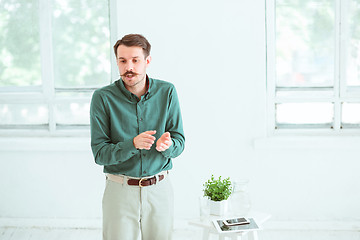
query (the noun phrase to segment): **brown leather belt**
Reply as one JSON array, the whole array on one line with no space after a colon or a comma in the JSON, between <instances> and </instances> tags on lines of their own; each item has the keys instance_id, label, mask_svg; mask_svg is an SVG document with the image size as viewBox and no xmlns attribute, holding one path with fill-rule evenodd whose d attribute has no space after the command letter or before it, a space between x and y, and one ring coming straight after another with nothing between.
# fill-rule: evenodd
<instances>
[{"instance_id":1,"label":"brown leather belt","mask_svg":"<svg viewBox=\"0 0 360 240\"><path fill-rule=\"evenodd\" d=\"M157 183L157 178L155 176L151 178L132 179L128 179L127 184L130 185L142 187L149 186ZM158 180L159 182L165 178L165 176L163 175L158 175Z\"/></svg>"},{"instance_id":2,"label":"brown leather belt","mask_svg":"<svg viewBox=\"0 0 360 240\"><path fill-rule=\"evenodd\" d=\"M137 186L141 187L150 186L157 183L158 182L162 181L168 174L168 171L164 171L152 177L137 178L133 178L122 175L105 174L108 180L122 184L126 181L127 184L133 186Z\"/></svg>"}]
</instances>

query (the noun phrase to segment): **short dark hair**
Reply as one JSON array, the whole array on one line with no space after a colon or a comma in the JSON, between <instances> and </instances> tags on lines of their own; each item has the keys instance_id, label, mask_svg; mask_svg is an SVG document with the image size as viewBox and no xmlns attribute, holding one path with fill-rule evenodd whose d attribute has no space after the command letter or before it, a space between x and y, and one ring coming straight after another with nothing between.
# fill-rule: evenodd
<instances>
[{"instance_id":1,"label":"short dark hair","mask_svg":"<svg viewBox=\"0 0 360 240\"><path fill-rule=\"evenodd\" d=\"M115 43L114 48L115 55L117 58L117 49L120 45L124 45L128 47L137 46L137 47L141 47L143 50L145 58L149 56L150 54L151 46L147 39L142 35L138 34L129 34L127 35L126 35Z\"/></svg>"}]
</instances>

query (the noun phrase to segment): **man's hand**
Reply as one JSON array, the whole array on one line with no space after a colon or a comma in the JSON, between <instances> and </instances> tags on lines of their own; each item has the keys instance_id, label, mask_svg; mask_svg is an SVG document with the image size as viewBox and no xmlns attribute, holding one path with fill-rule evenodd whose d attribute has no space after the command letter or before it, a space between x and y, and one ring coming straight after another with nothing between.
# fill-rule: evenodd
<instances>
[{"instance_id":1,"label":"man's hand","mask_svg":"<svg viewBox=\"0 0 360 240\"><path fill-rule=\"evenodd\" d=\"M171 137L169 132L166 132L157 140L156 145L156 150L160 152L167 150L172 144L172 142Z\"/></svg>"},{"instance_id":2,"label":"man's hand","mask_svg":"<svg viewBox=\"0 0 360 240\"><path fill-rule=\"evenodd\" d=\"M156 138L153 136L156 132L156 130L151 130L153 131L147 131L142 133L138 135L133 139L133 143L136 149L141 149L150 150L151 147L154 143Z\"/></svg>"}]
</instances>

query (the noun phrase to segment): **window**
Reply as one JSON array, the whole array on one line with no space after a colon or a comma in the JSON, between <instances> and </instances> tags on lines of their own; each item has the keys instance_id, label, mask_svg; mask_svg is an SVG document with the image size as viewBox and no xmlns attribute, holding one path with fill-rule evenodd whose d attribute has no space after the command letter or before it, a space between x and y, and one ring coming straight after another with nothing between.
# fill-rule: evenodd
<instances>
[{"instance_id":1,"label":"window","mask_svg":"<svg viewBox=\"0 0 360 240\"><path fill-rule=\"evenodd\" d=\"M268 102L268 127L271 134L281 131L320 131L338 133L360 129L360 26L357 21L360 17L360 0L267 0L266 10L267 28L267 80Z\"/></svg>"},{"instance_id":2,"label":"window","mask_svg":"<svg viewBox=\"0 0 360 240\"><path fill-rule=\"evenodd\" d=\"M89 123L89 106L92 93L95 89L110 83L110 56L109 5L108 1L84 0L26 0L0 0L0 31L2 36L0 40L0 99L0 128L2 132L16 129L20 132L37 129L52 134L71 129L88 129Z\"/></svg>"}]
</instances>

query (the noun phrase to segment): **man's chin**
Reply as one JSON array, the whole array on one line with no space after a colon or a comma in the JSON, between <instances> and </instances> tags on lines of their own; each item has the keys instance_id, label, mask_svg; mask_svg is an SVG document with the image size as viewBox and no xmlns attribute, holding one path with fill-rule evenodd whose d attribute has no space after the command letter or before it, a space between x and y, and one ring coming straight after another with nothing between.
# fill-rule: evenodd
<instances>
[{"instance_id":1,"label":"man's chin","mask_svg":"<svg viewBox=\"0 0 360 240\"><path fill-rule=\"evenodd\" d=\"M141 80L134 79L130 79L129 81L129 79L125 79L124 81L127 86L129 87L133 87L139 84L140 82L141 84Z\"/></svg>"}]
</instances>

